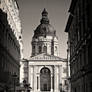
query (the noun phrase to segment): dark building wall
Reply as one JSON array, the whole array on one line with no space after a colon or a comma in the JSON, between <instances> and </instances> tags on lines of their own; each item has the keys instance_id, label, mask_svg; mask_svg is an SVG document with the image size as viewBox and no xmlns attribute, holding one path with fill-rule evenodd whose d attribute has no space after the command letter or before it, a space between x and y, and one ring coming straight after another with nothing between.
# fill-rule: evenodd
<instances>
[{"instance_id":1,"label":"dark building wall","mask_svg":"<svg viewBox=\"0 0 92 92\"><path fill-rule=\"evenodd\" d=\"M92 7L92 1L90 0L72 0L71 5L69 10L70 14L66 27L65 32L68 32L69 40L68 40L70 56L70 67L71 83L71 92L91 92L92 90L92 55L91 57L92 53L92 16L91 18L92 12L91 13Z\"/></svg>"},{"instance_id":2,"label":"dark building wall","mask_svg":"<svg viewBox=\"0 0 92 92\"><path fill-rule=\"evenodd\" d=\"M16 73L17 77L18 80L19 76L19 72L20 64L19 66L20 56L20 49L19 44L11 28L10 29L10 25L8 23L7 18L7 14L5 13L0 9L0 90L5 90L6 86L9 90L13 85L14 81L13 74Z\"/></svg>"}]
</instances>

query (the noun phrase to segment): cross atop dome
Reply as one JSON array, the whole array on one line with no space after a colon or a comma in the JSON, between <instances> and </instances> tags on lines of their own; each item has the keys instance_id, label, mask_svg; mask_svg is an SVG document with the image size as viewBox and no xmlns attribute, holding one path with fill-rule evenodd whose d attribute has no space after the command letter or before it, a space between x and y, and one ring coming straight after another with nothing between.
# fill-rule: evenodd
<instances>
[{"instance_id":1,"label":"cross atop dome","mask_svg":"<svg viewBox=\"0 0 92 92\"><path fill-rule=\"evenodd\" d=\"M44 7L44 10L42 12L42 18L40 22L42 23L40 24L49 24L48 13Z\"/></svg>"},{"instance_id":2,"label":"cross atop dome","mask_svg":"<svg viewBox=\"0 0 92 92\"><path fill-rule=\"evenodd\" d=\"M42 16L47 16L48 14L48 13L44 7L43 13L42 11Z\"/></svg>"}]
</instances>

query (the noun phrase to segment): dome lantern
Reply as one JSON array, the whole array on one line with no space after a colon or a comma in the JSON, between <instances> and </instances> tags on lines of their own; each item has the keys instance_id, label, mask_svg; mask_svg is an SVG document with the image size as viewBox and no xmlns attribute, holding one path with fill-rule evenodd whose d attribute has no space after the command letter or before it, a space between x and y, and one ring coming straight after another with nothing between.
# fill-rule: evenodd
<instances>
[{"instance_id":1,"label":"dome lantern","mask_svg":"<svg viewBox=\"0 0 92 92\"><path fill-rule=\"evenodd\" d=\"M40 24L49 24L48 13L44 7L44 9L42 13L42 18L40 22L42 23Z\"/></svg>"},{"instance_id":2,"label":"dome lantern","mask_svg":"<svg viewBox=\"0 0 92 92\"><path fill-rule=\"evenodd\" d=\"M48 13L44 7L44 9L42 13L42 17L46 16L47 17L48 17Z\"/></svg>"},{"instance_id":3,"label":"dome lantern","mask_svg":"<svg viewBox=\"0 0 92 92\"><path fill-rule=\"evenodd\" d=\"M33 38L38 38L40 36L46 37L47 36L56 36L56 32L53 26L49 23L48 14L48 13L44 7L44 10L42 12L42 18L40 22L41 22L39 26L38 24L38 28L37 26L36 30L34 30L34 34Z\"/></svg>"}]
</instances>

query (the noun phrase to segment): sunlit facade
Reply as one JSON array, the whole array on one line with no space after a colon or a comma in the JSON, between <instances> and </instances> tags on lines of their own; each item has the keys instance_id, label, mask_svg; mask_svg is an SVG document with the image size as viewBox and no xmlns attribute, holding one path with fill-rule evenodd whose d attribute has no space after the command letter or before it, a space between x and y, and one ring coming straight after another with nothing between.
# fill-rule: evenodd
<instances>
[{"instance_id":1,"label":"sunlit facade","mask_svg":"<svg viewBox=\"0 0 92 92\"><path fill-rule=\"evenodd\" d=\"M60 90L65 91L63 92L67 92L67 59L64 59L60 58L58 52L59 52L58 43L58 39L56 35L56 31L50 23L49 19L48 18L48 13L45 8L42 13L42 19L40 21L40 26L39 24L35 31L34 32L34 36L33 34L31 45L32 43L32 52L31 57L27 60L28 62L28 69L26 66L24 70L26 73L24 74L25 76L25 80L31 85L29 86L33 89L30 91L35 92L60 92ZM26 64L27 66L27 61Z\"/></svg>"}]
</instances>

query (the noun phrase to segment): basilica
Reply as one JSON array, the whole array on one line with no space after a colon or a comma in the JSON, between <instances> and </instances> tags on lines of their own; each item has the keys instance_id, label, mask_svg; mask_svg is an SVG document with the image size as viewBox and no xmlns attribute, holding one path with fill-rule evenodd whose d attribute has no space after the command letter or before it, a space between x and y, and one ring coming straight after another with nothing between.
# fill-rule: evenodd
<instances>
[{"instance_id":1,"label":"basilica","mask_svg":"<svg viewBox=\"0 0 92 92\"><path fill-rule=\"evenodd\" d=\"M34 31L34 35L33 35L31 44L32 46L32 52L31 57L27 60L29 61L28 66L28 81L30 84L31 89L32 87L32 92L60 92L60 91L62 88L62 92L67 92L67 71L68 73L67 68L67 59L64 59L59 57L59 47L58 38L56 34L56 30L54 28L50 23L48 16L48 13L45 8L42 12L42 17L40 21L40 23L36 29Z\"/></svg>"}]
</instances>

